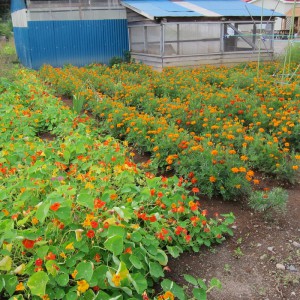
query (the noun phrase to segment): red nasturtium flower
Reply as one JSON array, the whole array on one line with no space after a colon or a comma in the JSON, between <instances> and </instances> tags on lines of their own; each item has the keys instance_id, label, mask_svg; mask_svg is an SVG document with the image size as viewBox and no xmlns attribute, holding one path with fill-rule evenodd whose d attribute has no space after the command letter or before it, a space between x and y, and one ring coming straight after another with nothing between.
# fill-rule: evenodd
<instances>
[{"instance_id":1,"label":"red nasturtium flower","mask_svg":"<svg viewBox=\"0 0 300 300\"><path fill-rule=\"evenodd\" d=\"M23 246L27 249L31 249L33 248L36 241L34 240L24 239L22 242Z\"/></svg>"},{"instance_id":2,"label":"red nasturtium flower","mask_svg":"<svg viewBox=\"0 0 300 300\"><path fill-rule=\"evenodd\" d=\"M94 239L95 233L93 230L89 230L86 235L87 235L87 237L92 239L93 237Z\"/></svg>"},{"instance_id":3,"label":"red nasturtium flower","mask_svg":"<svg viewBox=\"0 0 300 300\"><path fill-rule=\"evenodd\" d=\"M43 265L43 260L40 258L38 258L37 260L36 258L35 265L40 267L41 266Z\"/></svg>"},{"instance_id":4,"label":"red nasturtium flower","mask_svg":"<svg viewBox=\"0 0 300 300\"><path fill-rule=\"evenodd\" d=\"M97 209L102 208L106 203L100 199L98 198L97 197L94 201L94 208Z\"/></svg>"},{"instance_id":5,"label":"red nasturtium flower","mask_svg":"<svg viewBox=\"0 0 300 300\"><path fill-rule=\"evenodd\" d=\"M94 229L98 227L98 222L94 221L91 221L91 227L94 228Z\"/></svg>"},{"instance_id":6,"label":"red nasturtium flower","mask_svg":"<svg viewBox=\"0 0 300 300\"><path fill-rule=\"evenodd\" d=\"M55 260L56 259L56 255L54 253L50 252L49 252L45 258L47 260Z\"/></svg>"},{"instance_id":7,"label":"red nasturtium flower","mask_svg":"<svg viewBox=\"0 0 300 300\"><path fill-rule=\"evenodd\" d=\"M58 202L56 202L50 206L50 209L53 211L57 211L60 207L61 204Z\"/></svg>"}]
</instances>

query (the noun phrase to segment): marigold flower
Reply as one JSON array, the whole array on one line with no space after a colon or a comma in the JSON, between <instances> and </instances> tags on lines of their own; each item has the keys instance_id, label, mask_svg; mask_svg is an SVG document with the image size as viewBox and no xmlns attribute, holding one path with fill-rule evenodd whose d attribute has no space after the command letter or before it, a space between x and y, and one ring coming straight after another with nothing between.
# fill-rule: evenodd
<instances>
[{"instance_id":1,"label":"marigold flower","mask_svg":"<svg viewBox=\"0 0 300 300\"><path fill-rule=\"evenodd\" d=\"M299 167L297 165L293 165L292 168L294 170L298 170Z\"/></svg>"},{"instance_id":2,"label":"marigold flower","mask_svg":"<svg viewBox=\"0 0 300 300\"><path fill-rule=\"evenodd\" d=\"M216 150L212 150L211 153L214 157L215 156L218 154L218 151Z\"/></svg>"},{"instance_id":3,"label":"marigold flower","mask_svg":"<svg viewBox=\"0 0 300 300\"><path fill-rule=\"evenodd\" d=\"M217 179L213 176L210 176L209 181L212 183L216 182Z\"/></svg>"},{"instance_id":4,"label":"marigold flower","mask_svg":"<svg viewBox=\"0 0 300 300\"><path fill-rule=\"evenodd\" d=\"M86 280L80 280L78 281L77 282L77 290L81 293L83 293L87 291L89 287L89 285Z\"/></svg>"},{"instance_id":5,"label":"marigold flower","mask_svg":"<svg viewBox=\"0 0 300 300\"><path fill-rule=\"evenodd\" d=\"M233 167L235 168L231 168L231 171L234 173L238 173L239 172L239 168Z\"/></svg>"}]
</instances>

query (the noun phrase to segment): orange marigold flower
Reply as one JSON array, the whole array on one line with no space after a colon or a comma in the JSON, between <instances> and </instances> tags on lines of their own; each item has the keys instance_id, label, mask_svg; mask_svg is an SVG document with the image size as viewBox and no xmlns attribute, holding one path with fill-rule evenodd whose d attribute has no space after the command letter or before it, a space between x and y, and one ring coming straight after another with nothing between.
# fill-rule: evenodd
<instances>
[{"instance_id":1,"label":"orange marigold flower","mask_svg":"<svg viewBox=\"0 0 300 300\"><path fill-rule=\"evenodd\" d=\"M211 153L214 157L215 156L218 154L218 151L216 150L212 150Z\"/></svg>"},{"instance_id":2,"label":"orange marigold flower","mask_svg":"<svg viewBox=\"0 0 300 300\"><path fill-rule=\"evenodd\" d=\"M238 173L239 172L239 168L233 167L235 168L231 168L231 171L234 173Z\"/></svg>"},{"instance_id":3,"label":"orange marigold flower","mask_svg":"<svg viewBox=\"0 0 300 300\"><path fill-rule=\"evenodd\" d=\"M293 165L295 166L292 166L293 171L294 170L298 170L299 167L297 165Z\"/></svg>"},{"instance_id":4,"label":"orange marigold flower","mask_svg":"<svg viewBox=\"0 0 300 300\"><path fill-rule=\"evenodd\" d=\"M212 183L216 182L217 179L213 176L210 176L209 181Z\"/></svg>"}]
</instances>

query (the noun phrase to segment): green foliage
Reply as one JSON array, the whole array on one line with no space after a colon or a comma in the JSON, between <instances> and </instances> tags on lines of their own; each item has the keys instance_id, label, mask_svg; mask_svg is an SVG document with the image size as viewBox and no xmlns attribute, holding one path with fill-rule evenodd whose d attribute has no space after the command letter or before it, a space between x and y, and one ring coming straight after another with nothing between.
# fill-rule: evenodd
<instances>
[{"instance_id":1,"label":"green foliage","mask_svg":"<svg viewBox=\"0 0 300 300\"><path fill-rule=\"evenodd\" d=\"M249 199L249 206L253 209L257 211L266 213L268 217L274 217L274 215L284 215L286 211L286 207L288 198L288 194L286 190L285 190L281 188L278 187L274 188L269 191L257 191L253 192L253 193Z\"/></svg>"},{"instance_id":2,"label":"green foliage","mask_svg":"<svg viewBox=\"0 0 300 300\"><path fill-rule=\"evenodd\" d=\"M3 22L0 21L0 36L5 36L8 40L12 35L12 23L11 21Z\"/></svg>"},{"instance_id":3,"label":"green foliage","mask_svg":"<svg viewBox=\"0 0 300 300\"><path fill-rule=\"evenodd\" d=\"M123 58L115 56L111 58L108 65L110 67L114 67L112 66L118 65L124 62L123 59Z\"/></svg>"},{"instance_id":4,"label":"green foliage","mask_svg":"<svg viewBox=\"0 0 300 300\"><path fill-rule=\"evenodd\" d=\"M75 95L73 95L73 111L77 113L78 114L80 114L81 113L84 106L85 100L84 96L82 96L80 92Z\"/></svg>"},{"instance_id":5,"label":"green foliage","mask_svg":"<svg viewBox=\"0 0 300 300\"><path fill-rule=\"evenodd\" d=\"M80 116L51 94L47 86L40 81L36 72L21 69L16 75L17 81L11 82L0 78L0 133L1 150L0 155L1 176L0 197L0 299L21 298L79 299L142 299L144 293L151 293L154 283L164 277L165 267L168 263L168 254L174 257L187 250L199 251L200 246L221 242L232 233L229 227L235 220L232 214L210 217L200 208L196 194L189 191L191 184L176 176L169 178L153 176L140 170L130 159L127 143L123 143L106 134L97 124L84 113ZM57 137L51 141L39 139L39 133L46 131ZM172 285L172 290L183 299L184 295L179 286Z\"/></svg>"},{"instance_id":6,"label":"green foliage","mask_svg":"<svg viewBox=\"0 0 300 300\"><path fill-rule=\"evenodd\" d=\"M192 299L201 300L206 300L209 293L214 289L221 289L222 285L220 281L216 278L212 278L207 285L201 278L197 279L189 274L184 274L184 278L188 283L188 284L192 286L192 289L188 288L184 288L180 286L174 282L168 279L164 279L161 284L162 288L165 293L157 298L154 299L171 299L175 298L181 300L191 299L191 295L193 295Z\"/></svg>"},{"instance_id":7,"label":"green foliage","mask_svg":"<svg viewBox=\"0 0 300 300\"><path fill-rule=\"evenodd\" d=\"M300 40L295 40L295 42L291 43L291 44L287 50L287 52L286 54L288 58L289 61L293 63L300 64Z\"/></svg>"}]
</instances>

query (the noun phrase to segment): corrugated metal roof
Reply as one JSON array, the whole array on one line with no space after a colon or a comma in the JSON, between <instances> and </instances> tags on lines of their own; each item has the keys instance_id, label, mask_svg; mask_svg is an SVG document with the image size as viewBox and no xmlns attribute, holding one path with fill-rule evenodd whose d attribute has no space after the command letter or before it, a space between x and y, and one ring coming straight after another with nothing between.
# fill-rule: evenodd
<instances>
[{"instance_id":1,"label":"corrugated metal roof","mask_svg":"<svg viewBox=\"0 0 300 300\"><path fill-rule=\"evenodd\" d=\"M145 0L122 0L121 4L130 9L150 19L153 19L163 17L218 17L222 16L227 17L257 17L261 16L263 11L263 16L268 17L274 16L280 17L285 16L271 10L263 9L257 6L238 0L196 0L192 1L170 0L153 0L149 1Z\"/></svg>"}]
</instances>

